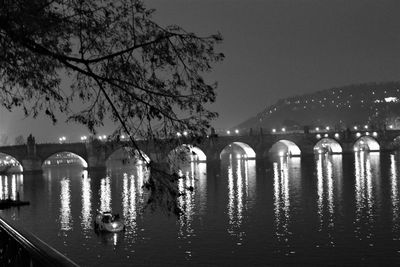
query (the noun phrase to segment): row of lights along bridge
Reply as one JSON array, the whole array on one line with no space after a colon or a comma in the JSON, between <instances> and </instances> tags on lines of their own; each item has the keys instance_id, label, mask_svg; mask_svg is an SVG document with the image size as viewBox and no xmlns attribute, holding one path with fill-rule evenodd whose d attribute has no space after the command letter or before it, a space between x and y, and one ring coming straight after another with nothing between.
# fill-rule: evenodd
<instances>
[{"instance_id":1,"label":"row of lights along bridge","mask_svg":"<svg viewBox=\"0 0 400 267\"><path fill-rule=\"evenodd\" d=\"M316 132L316 133L320 132L331 131L331 127L327 126L325 128L315 127L314 131L309 131L312 132ZM271 132L277 134L282 133L286 133L288 132L285 127L284 127L279 130L275 128L272 129ZM368 130L370 126L366 125L362 126L364 127L354 126L353 125L353 130L357 131L358 130ZM225 135L229 135L234 134L239 135L239 131L240 130L237 129L233 130L227 130ZM182 131L184 132L177 132L177 137L188 136L188 132L186 131ZM107 135L100 135L96 138L101 141L106 141L107 139ZM67 139L65 136L61 136L63 137L59 137L59 143L65 143ZM90 139L86 136L81 136L80 139L83 142L87 141ZM126 140L126 135L122 135L120 136L121 140ZM376 137L377 136L377 132L372 132L372 136ZM389 129L394 129L393 125L389 125ZM335 132L335 137L338 138L340 134L336 133ZM322 136L319 134L317 134L317 138L319 138ZM356 134L358 137L362 134L358 133ZM365 135L369 135L368 131Z\"/></svg>"}]
</instances>

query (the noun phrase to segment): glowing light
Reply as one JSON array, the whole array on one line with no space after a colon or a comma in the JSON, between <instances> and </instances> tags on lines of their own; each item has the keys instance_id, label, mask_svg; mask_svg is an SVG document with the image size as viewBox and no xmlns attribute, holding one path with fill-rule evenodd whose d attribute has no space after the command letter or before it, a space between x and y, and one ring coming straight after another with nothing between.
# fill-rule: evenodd
<instances>
[{"instance_id":1,"label":"glowing light","mask_svg":"<svg viewBox=\"0 0 400 267\"><path fill-rule=\"evenodd\" d=\"M368 129L368 125L365 125L364 128L367 129Z\"/></svg>"},{"instance_id":2,"label":"glowing light","mask_svg":"<svg viewBox=\"0 0 400 267\"><path fill-rule=\"evenodd\" d=\"M356 126L352 127L355 129L353 130L358 130L358 127Z\"/></svg>"},{"instance_id":3,"label":"glowing light","mask_svg":"<svg viewBox=\"0 0 400 267\"><path fill-rule=\"evenodd\" d=\"M328 134L325 134L324 137L328 137Z\"/></svg>"},{"instance_id":4,"label":"glowing light","mask_svg":"<svg viewBox=\"0 0 400 267\"><path fill-rule=\"evenodd\" d=\"M282 128L282 132L285 132L287 130L284 128Z\"/></svg>"},{"instance_id":5,"label":"glowing light","mask_svg":"<svg viewBox=\"0 0 400 267\"><path fill-rule=\"evenodd\" d=\"M183 135L179 132L177 132L177 136L180 137Z\"/></svg>"},{"instance_id":6,"label":"glowing light","mask_svg":"<svg viewBox=\"0 0 400 267\"><path fill-rule=\"evenodd\" d=\"M386 97L385 100L385 102L388 102L386 103L391 102L395 103L399 102L399 99L396 97Z\"/></svg>"},{"instance_id":7,"label":"glowing light","mask_svg":"<svg viewBox=\"0 0 400 267\"><path fill-rule=\"evenodd\" d=\"M389 128L392 129L393 129L393 125L389 125Z\"/></svg>"},{"instance_id":8,"label":"glowing light","mask_svg":"<svg viewBox=\"0 0 400 267\"><path fill-rule=\"evenodd\" d=\"M327 125L326 130L329 131L330 129L329 125L328 127Z\"/></svg>"},{"instance_id":9,"label":"glowing light","mask_svg":"<svg viewBox=\"0 0 400 267\"><path fill-rule=\"evenodd\" d=\"M276 131L275 127L273 130L272 128L272 132L275 133Z\"/></svg>"},{"instance_id":10,"label":"glowing light","mask_svg":"<svg viewBox=\"0 0 400 267\"><path fill-rule=\"evenodd\" d=\"M230 130L227 130L226 132L229 136L231 132L230 131Z\"/></svg>"},{"instance_id":11,"label":"glowing light","mask_svg":"<svg viewBox=\"0 0 400 267\"><path fill-rule=\"evenodd\" d=\"M236 128L235 133L238 134L239 132L238 128L237 130Z\"/></svg>"},{"instance_id":12,"label":"glowing light","mask_svg":"<svg viewBox=\"0 0 400 267\"><path fill-rule=\"evenodd\" d=\"M125 135L121 135L121 139L125 139Z\"/></svg>"},{"instance_id":13,"label":"glowing light","mask_svg":"<svg viewBox=\"0 0 400 267\"><path fill-rule=\"evenodd\" d=\"M316 127L315 130L318 131L320 130L319 127Z\"/></svg>"},{"instance_id":14,"label":"glowing light","mask_svg":"<svg viewBox=\"0 0 400 267\"><path fill-rule=\"evenodd\" d=\"M368 136L371 134L368 132L364 133Z\"/></svg>"},{"instance_id":15,"label":"glowing light","mask_svg":"<svg viewBox=\"0 0 400 267\"><path fill-rule=\"evenodd\" d=\"M278 153L279 157L282 157L286 154L282 151L281 151Z\"/></svg>"},{"instance_id":16,"label":"glowing light","mask_svg":"<svg viewBox=\"0 0 400 267\"><path fill-rule=\"evenodd\" d=\"M362 136L361 135L361 133L357 132L356 135L358 137Z\"/></svg>"},{"instance_id":17,"label":"glowing light","mask_svg":"<svg viewBox=\"0 0 400 267\"><path fill-rule=\"evenodd\" d=\"M335 138L339 138L340 137L338 133L335 133L334 137L335 135Z\"/></svg>"},{"instance_id":18,"label":"glowing light","mask_svg":"<svg viewBox=\"0 0 400 267\"><path fill-rule=\"evenodd\" d=\"M87 140L87 136L81 136L80 140L81 138L81 141L83 141Z\"/></svg>"},{"instance_id":19,"label":"glowing light","mask_svg":"<svg viewBox=\"0 0 400 267\"><path fill-rule=\"evenodd\" d=\"M372 136L373 135L375 137L379 136L378 135L377 132L373 132Z\"/></svg>"},{"instance_id":20,"label":"glowing light","mask_svg":"<svg viewBox=\"0 0 400 267\"><path fill-rule=\"evenodd\" d=\"M187 136L188 134L187 130L186 132L185 130L183 133L184 136Z\"/></svg>"},{"instance_id":21,"label":"glowing light","mask_svg":"<svg viewBox=\"0 0 400 267\"><path fill-rule=\"evenodd\" d=\"M321 137L320 133L319 135L318 133L316 136L317 139L320 139Z\"/></svg>"}]
</instances>

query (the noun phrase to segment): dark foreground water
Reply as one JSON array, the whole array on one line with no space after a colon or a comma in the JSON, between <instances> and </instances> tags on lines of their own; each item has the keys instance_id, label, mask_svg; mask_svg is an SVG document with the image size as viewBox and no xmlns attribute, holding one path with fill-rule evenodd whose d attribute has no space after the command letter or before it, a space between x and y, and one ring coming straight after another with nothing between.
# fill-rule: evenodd
<instances>
[{"instance_id":1,"label":"dark foreground water","mask_svg":"<svg viewBox=\"0 0 400 267\"><path fill-rule=\"evenodd\" d=\"M277 158L275 162L259 162L236 159L226 160L219 165L190 164L182 171L191 177L181 182L180 186L194 186L194 191L180 198L180 204L186 215L179 220L161 213L141 212L146 193L140 188L147 174L141 166L123 170L116 166L110 169L108 175L90 174L73 167L47 169L42 175L30 176L1 176L0 195L15 197L18 190L22 198L31 202L30 206L0 211L1 216L9 217L82 266L182 266L195 265L208 266L325 265L344 265L353 266L368 265L383 266L400 265L400 157L389 154L364 152L354 155L322 156L297 158ZM111 210L121 214L127 225L127 231L116 234L96 234L93 229L93 221L97 210Z\"/></svg>"}]
</instances>

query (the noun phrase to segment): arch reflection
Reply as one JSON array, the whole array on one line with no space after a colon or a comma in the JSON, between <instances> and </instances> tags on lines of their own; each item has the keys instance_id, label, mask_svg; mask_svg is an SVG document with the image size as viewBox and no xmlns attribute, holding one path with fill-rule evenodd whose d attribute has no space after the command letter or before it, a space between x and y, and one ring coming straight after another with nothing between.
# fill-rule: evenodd
<instances>
[{"instance_id":1,"label":"arch reflection","mask_svg":"<svg viewBox=\"0 0 400 267\"><path fill-rule=\"evenodd\" d=\"M23 175L21 174L14 174L10 175L0 175L0 200L9 199L16 200L17 198L18 193L20 197L22 200L23 198Z\"/></svg>"},{"instance_id":2,"label":"arch reflection","mask_svg":"<svg viewBox=\"0 0 400 267\"><path fill-rule=\"evenodd\" d=\"M376 204L375 193L377 180L380 176L379 169L380 171L379 153L369 153L363 151L355 154L355 177L356 181L355 186L356 214L355 223L356 227L355 232L357 237L361 239L372 239L373 231L375 220L375 214Z\"/></svg>"},{"instance_id":3,"label":"arch reflection","mask_svg":"<svg viewBox=\"0 0 400 267\"><path fill-rule=\"evenodd\" d=\"M71 190L70 179L66 177L60 180L61 191L60 194L60 203L61 201L60 210L60 220L61 230L66 231L72 230L72 226L71 205Z\"/></svg>"},{"instance_id":4,"label":"arch reflection","mask_svg":"<svg viewBox=\"0 0 400 267\"><path fill-rule=\"evenodd\" d=\"M228 172L228 218L229 222L228 231L231 235L242 237L245 233L240 230L245 217L245 212L249 210L251 207L255 198L255 188L256 184L255 173L256 173L255 166L255 160L245 160L238 158L235 159L231 157L229 161Z\"/></svg>"},{"instance_id":5,"label":"arch reflection","mask_svg":"<svg viewBox=\"0 0 400 267\"><path fill-rule=\"evenodd\" d=\"M319 231L327 234L328 239L327 244L329 246L334 246L333 234L335 223L335 209L337 208L335 204L340 198L341 190L341 182L343 174L342 165L342 157L338 155L318 154L316 158L317 178L317 191L318 195L317 206L317 210L319 223L318 228Z\"/></svg>"},{"instance_id":6,"label":"arch reflection","mask_svg":"<svg viewBox=\"0 0 400 267\"><path fill-rule=\"evenodd\" d=\"M100 184L100 212L111 211L111 179L108 175L107 177L101 179Z\"/></svg>"},{"instance_id":7,"label":"arch reflection","mask_svg":"<svg viewBox=\"0 0 400 267\"><path fill-rule=\"evenodd\" d=\"M88 177L88 173L86 170L82 172L81 187L81 198L82 202L81 219L81 224L84 230L90 230L91 228L92 222L92 218L91 214L92 210L92 205L91 200L92 196L91 183L91 179L92 178Z\"/></svg>"},{"instance_id":8,"label":"arch reflection","mask_svg":"<svg viewBox=\"0 0 400 267\"><path fill-rule=\"evenodd\" d=\"M127 232L130 234L136 234L137 228L137 222L138 208L140 208L144 200L143 191L143 185L147 178L149 174L147 168L143 165L137 164L133 170L129 173L123 173L122 188L122 211L124 220L127 227Z\"/></svg>"},{"instance_id":9,"label":"arch reflection","mask_svg":"<svg viewBox=\"0 0 400 267\"><path fill-rule=\"evenodd\" d=\"M395 155L391 154L390 157L390 169L391 191L392 213L393 220L392 218L392 220L393 226L392 224L392 229L394 233L398 238L400 227L400 222L399 205L399 201L398 178L398 169L397 165L398 163L398 159Z\"/></svg>"},{"instance_id":10,"label":"arch reflection","mask_svg":"<svg viewBox=\"0 0 400 267\"><path fill-rule=\"evenodd\" d=\"M273 176L274 198L274 212L275 234L278 241L284 243L287 245L290 243L289 238L292 234L289 228L289 224L291 220L291 205L297 205L298 198L292 196L300 195L301 167L301 163L300 158L290 158L283 156L273 163Z\"/></svg>"},{"instance_id":11,"label":"arch reflection","mask_svg":"<svg viewBox=\"0 0 400 267\"><path fill-rule=\"evenodd\" d=\"M179 220L179 237L189 236L194 233L194 229L192 226L194 214L201 214L205 213L206 205L206 187L207 183L206 176L206 163L200 163L192 162L189 164L181 165L179 172L181 176L178 183L179 191L183 194L178 200L179 208L184 212L184 216ZM192 190L188 190L189 187Z\"/></svg>"},{"instance_id":12,"label":"arch reflection","mask_svg":"<svg viewBox=\"0 0 400 267\"><path fill-rule=\"evenodd\" d=\"M274 190L274 205L275 225L276 231L275 233L279 240L285 240L289 233L288 227L290 219L290 215L289 211L290 207L289 188L289 174L288 161L286 157L280 157L279 161L273 163Z\"/></svg>"}]
</instances>

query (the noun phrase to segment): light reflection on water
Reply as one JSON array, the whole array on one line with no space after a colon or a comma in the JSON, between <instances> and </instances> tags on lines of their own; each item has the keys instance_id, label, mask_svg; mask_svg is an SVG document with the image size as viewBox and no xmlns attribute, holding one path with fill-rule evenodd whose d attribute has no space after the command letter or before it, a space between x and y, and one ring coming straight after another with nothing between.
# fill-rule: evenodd
<instances>
[{"instance_id":1,"label":"light reflection on water","mask_svg":"<svg viewBox=\"0 0 400 267\"><path fill-rule=\"evenodd\" d=\"M206 163L199 163L191 162L189 163L181 164L180 169L181 177L178 183L178 188L181 195L178 199L178 203L179 207L184 213L181 217L178 222L179 227L178 238L186 240L190 243L190 239L196 235L193 225L194 216L196 215L196 210L200 214L204 213L206 209L206 204L205 200L206 196ZM189 257L191 256L191 251L188 247L185 254Z\"/></svg>"},{"instance_id":2,"label":"light reflection on water","mask_svg":"<svg viewBox=\"0 0 400 267\"><path fill-rule=\"evenodd\" d=\"M246 213L250 209L255 197L255 160L248 160L241 158L229 157L229 165L227 166L228 186L228 203L227 207L228 219L228 226L227 230L230 235L238 237L240 242L246 233L241 227Z\"/></svg>"},{"instance_id":3,"label":"light reflection on water","mask_svg":"<svg viewBox=\"0 0 400 267\"><path fill-rule=\"evenodd\" d=\"M83 228L83 229L87 231L91 229L92 223L92 215L91 217L92 209L92 201L91 179L92 178L88 177L88 173L85 169L82 174L81 184L82 192L82 207L81 216L82 220L81 224Z\"/></svg>"},{"instance_id":4,"label":"light reflection on water","mask_svg":"<svg viewBox=\"0 0 400 267\"><path fill-rule=\"evenodd\" d=\"M60 201L61 205L60 208L60 216L59 214L60 222L60 226L61 230L65 231L69 231L72 230L72 223L73 221L71 215L71 193L70 182L70 178L63 177L60 181L61 190L60 195Z\"/></svg>"},{"instance_id":5,"label":"light reflection on water","mask_svg":"<svg viewBox=\"0 0 400 267\"><path fill-rule=\"evenodd\" d=\"M400 238L400 221L399 206L399 202L398 177L398 169L397 165L398 163L396 160L396 156L392 154L390 156L390 171L391 191L392 213L392 230L394 234L393 240L394 238L395 240Z\"/></svg>"},{"instance_id":6,"label":"light reflection on water","mask_svg":"<svg viewBox=\"0 0 400 267\"><path fill-rule=\"evenodd\" d=\"M107 177L101 179L100 190L99 195L100 193L100 212L112 211L111 210L111 200L112 202L111 195L111 180L109 176L105 176Z\"/></svg>"},{"instance_id":7,"label":"light reflection on water","mask_svg":"<svg viewBox=\"0 0 400 267\"><path fill-rule=\"evenodd\" d=\"M370 246L374 246L373 238L374 234L375 215L376 205L376 198L375 193L376 189L376 184L379 184L380 174L380 166L379 162L381 154L377 153L360 152L355 154L355 178L356 182L355 187L356 205L355 228L355 234L359 240L366 240Z\"/></svg>"},{"instance_id":8,"label":"light reflection on water","mask_svg":"<svg viewBox=\"0 0 400 267\"><path fill-rule=\"evenodd\" d=\"M21 200L22 198L23 200L23 175L21 174L13 174L8 176L6 175L0 175L0 200L9 198L13 200L17 200L17 194L19 194Z\"/></svg>"},{"instance_id":9,"label":"light reflection on water","mask_svg":"<svg viewBox=\"0 0 400 267\"><path fill-rule=\"evenodd\" d=\"M395 265L400 262L398 250L400 233L399 197L399 158L393 154L383 158L381 154L361 152L350 156L334 155L317 155L304 164L300 159L283 157L267 166L257 164L257 172L255 161L231 157L225 166L210 170L205 163L191 163L180 167L186 178L179 180L179 189L185 193L178 199L178 204L185 213L179 220L141 214L147 192L142 187L148 173L144 167L114 168L106 174L96 175L83 171L70 171L46 170L45 176L0 176L0 196L4 198L9 195L14 198L18 192L32 202L31 206L7 210L2 212L18 220L37 235L83 265L101 265L106 263L110 266L155 265L181 266L192 265L286 265L320 266L329 263L340 265L374 265L378 263ZM93 230L93 219L99 209L120 212L128 229L123 233L96 235ZM386 172L381 170L381 159L388 164ZM193 191L183 190L192 186ZM56 231L48 231L49 226ZM86 253L82 253L83 243Z\"/></svg>"},{"instance_id":10,"label":"light reflection on water","mask_svg":"<svg viewBox=\"0 0 400 267\"><path fill-rule=\"evenodd\" d=\"M338 200L342 191L342 155L318 154L316 160L316 165L318 196L317 205L318 221L318 231L324 234L327 239L327 241L319 245L329 246L334 247L335 245L334 233L336 229L335 220L336 222L337 210L339 213Z\"/></svg>"},{"instance_id":11,"label":"light reflection on water","mask_svg":"<svg viewBox=\"0 0 400 267\"><path fill-rule=\"evenodd\" d=\"M299 188L298 182L301 178L300 173L300 159L296 157L292 158L284 157L279 157L278 161L273 163L273 176L274 198L274 209L275 233L278 243L282 244L289 249L291 240L290 239L293 233L290 231L291 214L291 194ZM286 256L289 253L296 253L292 250L289 251L283 250Z\"/></svg>"}]
</instances>

